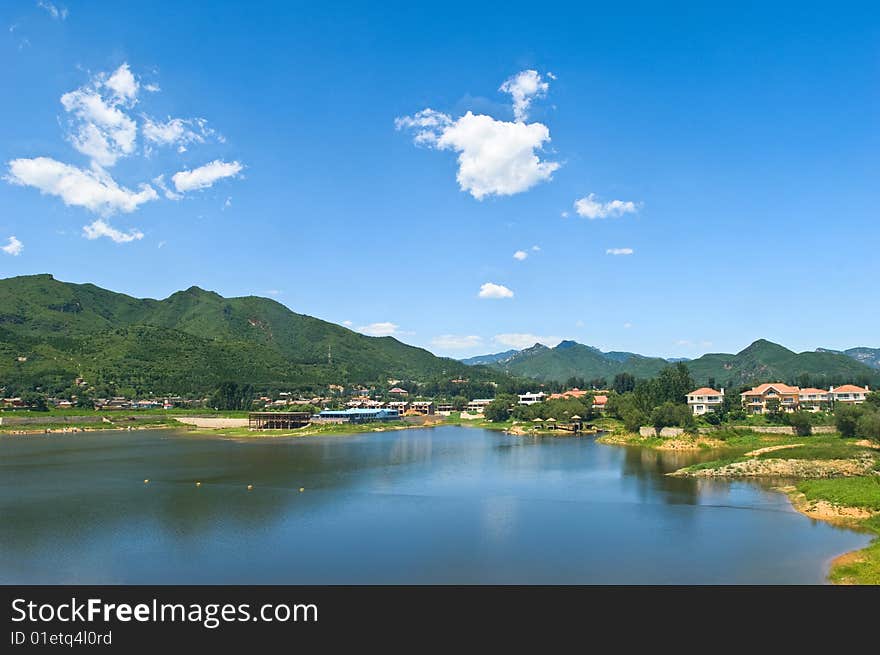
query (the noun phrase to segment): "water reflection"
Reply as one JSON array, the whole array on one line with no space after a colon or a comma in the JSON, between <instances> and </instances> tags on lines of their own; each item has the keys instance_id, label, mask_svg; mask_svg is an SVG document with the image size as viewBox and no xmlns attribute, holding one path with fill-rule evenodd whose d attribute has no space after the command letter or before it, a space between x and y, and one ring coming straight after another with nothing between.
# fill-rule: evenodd
<instances>
[{"instance_id":1,"label":"water reflection","mask_svg":"<svg viewBox=\"0 0 880 655\"><path fill-rule=\"evenodd\" d=\"M377 432L348 437L224 441L168 432L88 433L42 437L0 437L0 582L191 583L344 583L492 582L523 583L632 582L819 582L826 558L867 542L867 537L811 523L790 511L784 498L750 484L673 478L664 473L716 455L710 452L651 451L603 446L588 438L520 438L469 428L446 427L423 430Z\"/></svg>"}]
</instances>

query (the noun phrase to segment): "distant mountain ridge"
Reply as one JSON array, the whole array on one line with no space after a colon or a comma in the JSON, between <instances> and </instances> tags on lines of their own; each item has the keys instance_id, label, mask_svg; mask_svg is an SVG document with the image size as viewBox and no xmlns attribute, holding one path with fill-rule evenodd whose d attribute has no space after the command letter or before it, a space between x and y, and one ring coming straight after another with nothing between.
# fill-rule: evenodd
<instances>
[{"instance_id":1,"label":"distant mountain ridge","mask_svg":"<svg viewBox=\"0 0 880 655\"><path fill-rule=\"evenodd\" d=\"M226 298L194 286L161 300L139 299L88 284L65 283L47 274L0 279L0 384L54 387L82 376L89 382L112 382L119 386L137 389L139 393L200 392L209 390L225 379L261 385L318 386L330 383L370 383L393 379L433 379L441 376L486 379L499 376L484 367L469 367L453 359L436 357L429 351L402 343L391 337L369 337L338 325L295 312L272 299L253 297Z\"/></svg>"},{"instance_id":2,"label":"distant mountain ridge","mask_svg":"<svg viewBox=\"0 0 880 655\"><path fill-rule=\"evenodd\" d=\"M515 349L511 349L503 352L476 356L459 360L463 364L471 366L476 365L487 365L503 361L508 359L519 353L521 351Z\"/></svg>"},{"instance_id":3,"label":"distant mountain ridge","mask_svg":"<svg viewBox=\"0 0 880 655\"><path fill-rule=\"evenodd\" d=\"M488 364L511 374L543 380L564 381L574 376L592 379L603 377L610 382L614 375L625 372L641 378L651 377L674 361L684 361L697 383L704 384L713 379L718 386L744 384L759 380L794 381L803 375L827 383L880 381L880 372L870 364L880 352L865 348L857 348L841 353L826 351L796 353L782 346L760 338L737 354L711 353L692 360L674 358L670 360L622 352L607 352L571 341L563 341L553 349L539 344Z\"/></svg>"},{"instance_id":4,"label":"distant mountain ridge","mask_svg":"<svg viewBox=\"0 0 880 655\"><path fill-rule=\"evenodd\" d=\"M817 352L842 353L864 364L873 368L880 369L880 348L857 347L839 351L821 348L817 348Z\"/></svg>"}]
</instances>

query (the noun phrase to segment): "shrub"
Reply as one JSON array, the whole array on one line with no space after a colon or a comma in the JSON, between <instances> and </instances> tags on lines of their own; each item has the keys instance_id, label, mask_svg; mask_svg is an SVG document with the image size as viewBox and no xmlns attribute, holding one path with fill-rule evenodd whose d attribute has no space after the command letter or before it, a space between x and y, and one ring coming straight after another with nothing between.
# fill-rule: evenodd
<instances>
[{"instance_id":1,"label":"shrub","mask_svg":"<svg viewBox=\"0 0 880 655\"><path fill-rule=\"evenodd\" d=\"M857 430L858 422L864 412L860 407L855 405L839 404L834 413L835 424L836 428L842 437L851 437L856 436Z\"/></svg>"},{"instance_id":2,"label":"shrub","mask_svg":"<svg viewBox=\"0 0 880 655\"><path fill-rule=\"evenodd\" d=\"M812 433L812 418L808 412L800 411L789 414L787 417L788 424L792 426L796 435L799 436L810 436Z\"/></svg>"},{"instance_id":3,"label":"shrub","mask_svg":"<svg viewBox=\"0 0 880 655\"><path fill-rule=\"evenodd\" d=\"M880 440L880 411L865 411L857 421L856 432L857 436L874 440Z\"/></svg>"},{"instance_id":4,"label":"shrub","mask_svg":"<svg viewBox=\"0 0 880 655\"><path fill-rule=\"evenodd\" d=\"M494 400L485 407L483 411L484 417L488 420L494 422L503 422L509 419L510 413L509 406L507 402L503 400Z\"/></svg>"}]
</instances>

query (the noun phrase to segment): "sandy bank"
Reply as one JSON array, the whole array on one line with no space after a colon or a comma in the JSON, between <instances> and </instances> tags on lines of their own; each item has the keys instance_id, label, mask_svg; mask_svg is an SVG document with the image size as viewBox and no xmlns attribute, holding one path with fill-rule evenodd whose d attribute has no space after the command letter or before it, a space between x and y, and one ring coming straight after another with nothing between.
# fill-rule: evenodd
<instances>
[{"instance_id":1,"label":"sandy bank","mask_svg":"<svg viewBox=\"0 0 880 655\"><path fill-rule=\"evenodd\" d=\"M682 468L667 475L678 477L712 478L773 477L790 477L804 479L871 475L874 459L868 456L859 458L820 460L788 459L754 459L726 464L718 467L693 470Z\"/></svg>"},{"instance_id":2,"label":"sandy bank","mask_svg":"<svg viewBox=\"0 0 880 655\"><path fill-rule=\"evenodd\" d=\"M208 417L173 417L179 422L201 428L212 429L246 427L248 426L248 418L230 418Z\"/></svg>"}]
</instances>

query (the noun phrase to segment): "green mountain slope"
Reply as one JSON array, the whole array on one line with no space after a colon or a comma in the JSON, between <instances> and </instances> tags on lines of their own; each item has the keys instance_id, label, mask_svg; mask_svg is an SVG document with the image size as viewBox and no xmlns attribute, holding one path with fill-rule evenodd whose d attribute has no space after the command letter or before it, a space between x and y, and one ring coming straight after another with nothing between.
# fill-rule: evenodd
<instances>
[{"instance_id":1,"label":"green mountain slope","mask_svg":"<svg viewBox=\"0 0 880 655\"><path fill-rule=\"evenodd\" d=\"M632 373L638 377L652 377L668 364L665 360L628 353L604 353L595 348L571 341L564 341L552 348L537 344L493 365L514 375L547 380L564 381L571 377L576 376L592 379L602 377L610 380L615 374L626 371Z\"/></svg>"},{"instance_id":2,"label":"green mountain slope","mask_svg":"<svg viewBox=\"0 0 880 655\"><path fill-rule=\"evenodd\" d=\"M779 381L797 383L804 375L809 376L810 384L834 384L852 382L863 384L880 382L880 373L848 355L830 352L807 352L798 354L780 345L764 340L758 340L737 354L707 354L686 363L694 379L703 385L713 378L717 385L733 386L759 381ZM553 349L539 344L490 365L516 375L546 380L564 381L573 376L589 379L604 377L609 381L618 373L627 372L639 378L652 377L669 364L666 360L638 355L631 353L603 352L595 348L569 341L564 341Z\"/></svg>"},{"instance_id":3,"label":"green mountain slope","mask_svg":"<svg viewBox=\"0 0 880 655\"><path fill-rule=\"evenodd\" d=\"M368 337L337 325L294 312L273 300L255 297L227 298L195 287L176 293L164 300L137 299L88 284L80 285L61 282L46 274L0 280L0 384L53 387L66 386L78 375L92 382L110 382L142 392L189 392L210 390L220 381L228 379L268 386L316 386L332 383L371 383L393 378L429 379L464 375L472 379L488 379L494 375L483 367L472 367L402 343L391 337Z\"/></svg>"},{"instance_id":4,"label":"green mountain slope","mask_svg":"<svg viewBox=\"0 0 880 655\"><path fill-rule=\"evenodd\" d=\"M693 377L700 383L705 383L713 377L718 385L726 384L732 386L761 381L775 381L798 383L800 377L809 376L811 385L824 385L846 382L869 383L880 378L876 371L846 355L829 352L810 352L796 353L780 345L762 339L755 342L737 354L708 354L686 363Z\"/></svg>"},{"instance_id":5,"label":"green mountain slope","mask_svg":"<svg viewBox=\"0 0 880 655\"><path fill-rule=\"evenodd\" d=\"M842 353L864 364L876 369L880 369L880 348L856 347L842 351ZM816 352L821 352L840 353L840 351L818 348Z\"/></svg>"}]
</instances>

